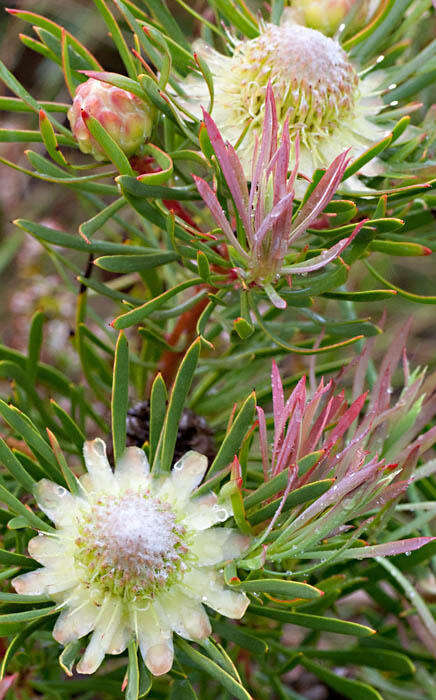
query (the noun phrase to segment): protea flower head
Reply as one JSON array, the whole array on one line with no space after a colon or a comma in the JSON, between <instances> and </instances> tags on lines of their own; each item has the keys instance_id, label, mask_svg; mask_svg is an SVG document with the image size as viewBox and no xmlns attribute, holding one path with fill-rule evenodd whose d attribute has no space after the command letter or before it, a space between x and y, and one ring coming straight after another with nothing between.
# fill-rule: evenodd
<instances>
[{"instance_id":1,"label":"protea flower head","mask_svg":"<svg viewBox=\"0 0 436 700\"><path fill-rule=\"evenodd\" d=\"M289 3L295 14L296 18L301 19L304 24L309 27L320 31L328 36L334 35L340 25L351 11L353 9L355 13L349 28L350 31L357 31L363 27L367 18L370 4L369 0L293 0Z\"/></svg>"},{"instance_id":2,"label":"protea flower head","mask_svg":"<svg viewBox=\"0 0 436 700\"><path fill-rule=\"evenodd\" d=\"M77 141L81 151L92 155L96 160L101 161L106 159L106 155L100 146L90 133L86 125L86 118L91 115L105 128L125 154L129 156L134 154L149 138L152 130L153 120L151 108L138 97L127 91L91 77L85 82L80 84L77 88L72 105L68 111L68 116L73 134Z\"/></svg>"},{"instance_id":3,"label":"protea flower head","mask_svg":"<svg viewBox=\"0 0 436 700\"><path fill-rule=\"evenodd\" d=\"M207 459L198 453L188 452L174 467L170 475L157 478L151 476L145 454L139 447L129 447L113 472L107 460L105 443L100 438L85 443L84 452L88 473L80 478L78 493L74 494L46 479L38 483L35 496L40 507L57 526L52 534L41 534L29 541L29 552L43 567L13 579L14 588L21 594L46 594L59 603L60 613L52 634L62 645L92 633L87 648L77 667L79 673L91 674L100 666L106 654L120 654L132 639L137 639L146 666L155 675L166 673L171 668L173 660L172 631L190 640L202 640L210 634L211 628L203 603L229 617L242 618L248 603L245 594L227 589L216 565L238 556L247 545L248 538L229 528L213 526L229 517L232 509L225 503L218 503L214 493L195 499L194 489L202 479L207 467Z\"/></svg>"},{"instance_id":4,"label":"protea flower head","mask_svg":"<svg viewBox=\"0 0 436 700\"><path fill-rule=\"evenodd\" d=\"M271 84L267 84L265 114L260 141L256 138L249 190L243 171L243 165L231 143L225 143L217 125L207 112L203 112L205 125L244 231L246 247L240 244L214 192L202 178L194 176L198 191L209 208L217 224L222 230L237 260L239 274L248 284L255 283L263 287L275 305L281 307L287 306L272 289L271 285L282 276L308 273L322 268L339 256L357 234L364 222L359 222L352 234L315 257L293 264L283 264L289 248L299 240L322 212L334 195L349 162L347 152L340 154L329 167L306 201L294 217L293 210L295 191L300 164L299 136L296 141L294 168L289 176L288 171L291 147L287 119L280 140L278 136L278 123L276 102Z\"/></svg>"},{"instance_id":5,"label":"protea flower head","mask_svg":"<svg viewBox=\"0 0 436 700\"><path fill-rule=\"evenodd\" d=\"M384 135L384 131L370 121L367 117L376 115L383 104L374 94L374 80L371 76L361 80L348 57L337 41L316 30L294 23L286 22L280 26L264 24L258 37L246 40L235 40L232 56L225 56L204 44L198 46L198 52L206 61L212 73L214 82L214 104L212 114L224 138L237 148L246 176L250 176L256 134L260 135L266 111L266 93L269 82L272 86L277 106L278 125L283 129L285 121L293 144L298 134L300 139L300 171L310 178L315 169L327 167L330 162L348 147L352 157L356 157ZM207 105L209 97L204 81L192 80L187 89L190 96L190 109L194 112Z\"/></svg>"}]
</instances>

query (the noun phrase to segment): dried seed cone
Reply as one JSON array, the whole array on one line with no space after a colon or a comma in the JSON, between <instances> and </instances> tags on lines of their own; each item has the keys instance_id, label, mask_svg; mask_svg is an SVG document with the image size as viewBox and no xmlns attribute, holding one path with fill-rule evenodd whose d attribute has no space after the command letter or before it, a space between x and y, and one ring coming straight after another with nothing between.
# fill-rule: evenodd
<instances>
[{"instance_id":1,"label":"dried seed cone","mask_svg":"<svg viewBox=\"0 0 436 700\"><path fill-rule=\"evenodd\" d=\"M152 109L137 96L127 91L92 78L78 86L72 105L68 112L68 116L74 136L82 152L90 154L98 161L107 160L106 155L87 128L84 118L86 114L98 120L126 155L130 156L137 152L140 146L150 138L153 122Z\"/></svg>"}]
</instances>

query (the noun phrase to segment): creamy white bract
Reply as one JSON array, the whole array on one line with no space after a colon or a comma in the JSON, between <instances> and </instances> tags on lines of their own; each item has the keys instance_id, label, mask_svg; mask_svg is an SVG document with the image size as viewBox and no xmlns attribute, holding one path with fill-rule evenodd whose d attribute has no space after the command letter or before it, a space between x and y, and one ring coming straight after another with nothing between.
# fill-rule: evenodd
<instances>
[{"instance_id":1,"label":"creamy white bract","mask_svg":"<svg viewBox=\"0 0 436 700\"><path fill-rule=\"evenodd\" d=\"M264 117L266 88L270 81L276 101L279 125L283 125L288 114L291 139L300 136L300 149L299 172L310 178L316 168L326 168L340 153L349 148L351 157L356 157L387 133L366 118L375 115L384 105L375 94L376 81L372 76L360 81L355 69L338 42L313 29L294 23L286 22L280 26L266 24L257 38L235 42L232 56L225 56L204 43L199 44L198 51L208 64L214 79L214 103L212 115L224 139L236 147L247 177L250 178L256 139L260 136ZM201 117L201 106L208 108L209 95L205 82L199 79L190 79L186 90L191 111Z\"/></svg>"},{"instance_id":2,"label":"creamy white bract","mask_svg":"<svg viewBox=\"0 0 436 700\"><path fill-rule=\"evenodd\" d=\"M44 567L13 579L13 586L19 594L46 594L59 603L62 610L52 631L56 641L64 644L92 633L85 652L77 667L77 672L91 674L97 669L106 655L122 653L131 639L137 639L146 666L155 676L165 673L171 668L173 660L173 631L189 640L202 640L211 633L211 625L202 603L230 618L242 618L248 604L246 595L227 588L217 565L240 555L247 545L247 538L229 528L213 526L229 517L231 508L218 502L214 492L195 499L194 490L202 480L207 467L207 458L195 452L188 452L174 467L169 476L152 478L143 449L129 447L113 472L107 460L105 443L99 438L84 444L84 454L88 473L80 478L81 494L75 495L47 479L38 483L35 496L39 506L56 525L56 534L41 534L29 541L29 554Z\"/></svg>"}]
</instances>

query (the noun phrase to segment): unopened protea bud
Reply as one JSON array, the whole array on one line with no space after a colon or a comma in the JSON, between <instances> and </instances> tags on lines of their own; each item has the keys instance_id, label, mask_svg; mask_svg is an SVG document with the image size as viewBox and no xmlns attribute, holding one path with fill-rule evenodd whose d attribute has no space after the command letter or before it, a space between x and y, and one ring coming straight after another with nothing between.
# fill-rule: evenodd
<instances>
[{"instance_id":1,"label":"unopened protea bud","mask_svg":"<svg viewBox=\"0 0 436 700\"><path fill-rule=\"evenodd\" d=\"M350 30L357 31L364 25L368 15L369 0L294 0L292 6L298 13L306 26L316 29L329 36L333 35L338 29L340 25L353 7L355 13L351 21Z\"/></svg>"},{"instance_id":2,"label":"unopened protea bud","mask_svg":"<svg viewBox=\"0 0 436 700\"><path fill-rule=\"evenodd\" d=\"M86 125L85 120L87 115L91 116L98 120L127 156L133 155L144 142L150 137L152 126L152 109L137 96L127 91L92 78L78 86L73 103L68 112L68 116L73 133L82 152L92 154L95 159L100 161L106 159L106 155L98 143L91 135Z\"/></svg>"}]
</instances>

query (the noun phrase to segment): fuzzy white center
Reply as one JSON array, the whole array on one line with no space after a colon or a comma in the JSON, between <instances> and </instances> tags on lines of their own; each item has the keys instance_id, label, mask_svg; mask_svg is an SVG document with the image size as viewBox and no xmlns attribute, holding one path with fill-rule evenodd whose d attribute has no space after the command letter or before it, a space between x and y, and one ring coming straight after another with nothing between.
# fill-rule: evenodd
<instances>
[{"instance_id":1,"label":"fuzzy white center","mask_svg":"<svg viewBox=\"0 0 436 700\"><path fill-rule=\"evenodd\" d=\"M98 508L99 513L98 524L96 528L99 532L99 539L105 550L107 559L115 563L124 561L128 563L133 557L145 563L160 560L162 556L171 553L177 541L177 535L173 532L174 520L174 515L167 510L162 509L154 500L137 495L133 497L128 497L115 504L106 504Z\"/></svg>"},{"instance_id":2,"label":"fuzzy white center","mask_svg":"<svg viewBox=\"0 0 436 700\"><path fill-rule=\"evenodd\" d=\"M148 595L167 585L175 572L184 566L183 559L188 550L183 540L184 528L176 522L175 515L168 505L147 495L127 491L122 497L100 501L93 506L92 513L83 524L81 537L77 540L78 550L78 560L86 566L90 582L100 583L102 587L111 589L119 594Z\"/></svg>"}]
</instances>

